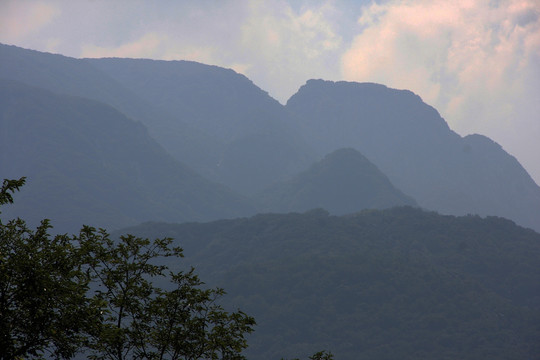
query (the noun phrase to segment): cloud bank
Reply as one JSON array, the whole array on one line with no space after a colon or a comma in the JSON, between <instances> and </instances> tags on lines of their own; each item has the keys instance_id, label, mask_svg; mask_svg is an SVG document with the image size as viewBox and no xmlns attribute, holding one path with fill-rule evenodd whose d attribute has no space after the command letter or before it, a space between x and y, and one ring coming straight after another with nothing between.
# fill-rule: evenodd
<instances>
[{"instance_id":1,"label":"cloud bank","mask_svg":"<svg viewBox=\"0 0 540 360\"><path fill-rule=\"evenodd\" d=\"M364 8L358 21L364 30L355 37L350 47L344 54L342 60L343 77L350 80L380 82L392 87L411 89L440 111L454 130L461 134L481 133L491 137L532 168L536 178L540 180L540 150L538 146L540 137L540 14L540 4L537 0L513 1L469 1L420 0L416 1L391 1L381 5L373 4Z\"/></svg>"}]
</instances>

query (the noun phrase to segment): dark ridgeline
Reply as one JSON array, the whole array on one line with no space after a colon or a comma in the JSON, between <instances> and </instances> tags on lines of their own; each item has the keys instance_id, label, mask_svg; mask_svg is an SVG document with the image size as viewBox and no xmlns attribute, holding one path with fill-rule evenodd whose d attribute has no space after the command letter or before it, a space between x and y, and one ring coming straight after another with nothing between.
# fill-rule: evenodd
<instances>
[{"instance_id":1,"label":"dark ridgeline","mask_svg":"<svg viewBox=\"0 0 540 360\"><path fill-rule=\"evenodd\" d=\"M150 135L173 157L205 177L222 184L245 196L253 196L275 183L289 181L317 160L338 149L349 147L357 150L382 171L396 188L415 199L419 206L444 213L460 215L468 214L493 215L507 217L523 225L540 231L540 189L515 158L505 152L498 144L480 135L461 137L452 131L438 113L410 91L390 89L382 85L310 80L283 107L244 76L223 68L184 61L158 61L134 59L77 59L18 48L14 46L0 45L0 78L11 79L58 93L93 99L112 106L125 115L147 127ZM371 205L359 204L356 211Z\"/></svg>"},{"instance_id":2,"label":"dark ridgeline","mask_svg":"<svg viewBox=\"0 0 540 360\"><path fill-rule=\"evenodd\" d=\"M382 85L310 80L283 107L244 76L223 68L184 61L157 61L137 59L75 59L0 44L0 78L12 79L60 93L84 97L107 103L147 127L150 134L173 156L207 178L220 182L238 192L250 196L279 181L289 180L332 151L346 147L357 149L379 168L399 190L415 199L421 207L446 213L459 215L474 213L507 217L522 225L540 230L540 189L515 158L505 152L499 145L480 135L461 137L452 131L438 113L410 91L390 89Z\"/></svg>"},{"instance_id":3,"label":"dark ridgeline","mask_svg":"<svg viewBox=\"0 0 540 360\"><path fill-rule=\"evenodd\" d=\"M112 106L129 117L145 125L151 135L172 155L206 177L223 183L238 192L253 193L307 166L315 159L307 149L302 139L288 128L288 115L282 106L244 76L227 69L185 61L160 61L128 59L77 59L0 44L0 78L12 79L59 93L79 96L100 101Z\"/></svg>"},{"instance_id":4,"label":"dark ridgeline","mask_svg":"<svg viewBox=\"0 0 540 360\"><path fill-rule=\"evenodd\" d=\"M227 290L230 309L240 308L257 319L256 331L250 336L247 357L255 359L277 359L310 354L316 349L331 349L337 359L535 359L540 352L540 234L518 226L504 218L469 216L445 216L408 207L383 210L367 210L356 214L336 217L320 209L304 213L258 215L248 219L225 220L201 224L171 224L149 223L122 230L142 236L172 236L184 248L186 257L182 267L194 266L211 287L218 285Z\"/></svg>"}]
</instances>

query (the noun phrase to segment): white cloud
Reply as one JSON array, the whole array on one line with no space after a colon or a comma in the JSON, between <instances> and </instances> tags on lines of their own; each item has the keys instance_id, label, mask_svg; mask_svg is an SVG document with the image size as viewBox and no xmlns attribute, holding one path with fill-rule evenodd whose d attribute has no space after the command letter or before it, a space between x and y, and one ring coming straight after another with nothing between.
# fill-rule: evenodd
<instances>
[{"instance_id":1,"label":"white cloud","mask_svg":"<svg viewBox=\"0 0 540 360\"><path fill-rule=\"evenodd\" d=\"M54 5L43 1L6 1L0 4L0 33L4 41L15 43L28 36L34 35L41 29L52 22L54 18L60 14L60 8Z\"/></svg>"},{"instance_id":2,"label":"white cloud","mask_svg":"<svg viewBox=\"0 0 540 360\"><path fill-rule=\"evenodd\" d=\"M540 63L540 3L535 0L511 1L472 1L418 0L414 1L391 1L381 5L374 4L364 8L359 23L364 29L354 40L350 48L342 57L342 71L344 77L351 80L380 82L392 87L411 89L420 95L424 100L437 108L455 130L462 134L478 132L492 137L520 159L528 158L526 165L536 179L540 179L540 159L537 154L536 163L532 162L530 154L539 153L540 119L537 110L540 82L538 67Z\"/></svg>"},{"instance_id":3,"label":"white cloud","mask_svg":"<svg viewBox=\"0 0 540 360\"><path fill-rule=\"evenodd\" d=\"M156 59L184 59L233 68L243 73L283 103L308 79L315 77L335 78L339 76L339 59L345 43L335 29L344 10L336 6L336 1L309 1L291 2L280 0L270 2L257 0L252 1L232 0L220 2L208 1L188 2L176 1L149 2L138 0L131 0L66 2L61 0L49 0L45 3L29 0L20 2L2 3L4 18L12 19L10 23L0 22L4 28L0 36L0 41L38 50L58 52L68 56L81 57L146 57ZM34 24L32 29L15 26L24 22ZM56 13L49 9L62 9Z\"/></svg>"},{"instance_id":4,"label":"white cloud","mask_svg":"<svg viewBox=\"0 0 540 360\"><path fill-rule=\"evenodd\" d=\"M249 69L248 74L254 81L283 103L308 79L314 77L320 77L333 78L339 75L338 59L343 46L342 37L336 33L332 19L338 13L331 1L320 5L300 8L297 12L285 1L268 2L260 1L253 1L249 3L247 20L242 24L242 37L239 51L244 54L246 61L256 65Z\"/></svg>"},{"instance_id":5,"label":"white cloud","mask_svg":"<svg viewBox=\"0 0 540 360\"><path fill-rule=\"evenodd\" d=\"M167 35L155 33L148 33L137 40L114 47L103 47L89 44L82 47L81 57L115 57L138 58L153 58L168 39Z\"/></svg>"}]
</instances>

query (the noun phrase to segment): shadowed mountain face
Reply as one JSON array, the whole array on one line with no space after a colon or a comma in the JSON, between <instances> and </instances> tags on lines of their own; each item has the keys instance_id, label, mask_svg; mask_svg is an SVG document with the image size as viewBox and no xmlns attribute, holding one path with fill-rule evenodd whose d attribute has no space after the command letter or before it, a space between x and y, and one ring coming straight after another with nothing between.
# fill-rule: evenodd
<instances>
[{"instance_id":1,"label":"shadowed mountain face","mask_svg":"<svg viewBox=\"0 0 540 360\"><path fill-rule=\"evenodd\" d=\"M492 217L484 219L477 216L453 217L406 207L386 210L369 210L352 215L337 217L320 210L299 214L265 214L246 219L227 220L201 224L169 224L147 223L123 231L146 237L173 237L185 251L183 262L170 265L189 269L191 265L211 285L227 289L227 304L233 309L239 308L258 319L256 331L250 336L247 357L255 359L275 359L309 355L316 349L330 349L338 359L521 359L536 358L540 344L540 234L520 227L505 219Z\"/></svg>"},{"instance_id":2,"label":"shadowed mountain face","mask_svg":"<svg viewBox=\"0 0 540 360\"><path fill-rule=\"evenodd\" d=\"M225 143L233 141L246 135L272 130L283 130L287 116L282 106L265 92L253 84L248 78L231 70L189 61L165 61L138 59L105 58L103 59L85 59L85 61L106 74L142 98L169 114L201 130Z\"/></svg>"},{"instance_id":3,"label":"shadowed mountain face","mask_svg":"<svg viewBox=\"0 0 540 360\"><path fill-rule=\"evenodd\" d=\"M60 55L40 52L7 45L0 44L0 78L16 80L32 86L38 87L62 94L79 96L99 101L110 105L130 117L138 119L150 119L154 110L149 103L118 83L106 74L84 61Z\"/></svg>"},{"instance_id":4,"label":"shadowed mountain face","mask_svg":"<svg viewBox=\"0 0 540 360\"><path fill-rule=\"evenodd\" d=\"M75 59L59 55L44 53L0 44L0 78L12 79L63 94L74 95L96 100L111 105L127 116L144 124L151 135L172 155L206 177L222 183L241 193L248 194L253 193L306 167L315 159L302 138L288 127L289 116L282 106L244 76L223 68L185 61L161 61L126 59ZM253 144L257 146L255 150L251 148Z\"/></svg>"},{"instance_id":5,"label":"shadowed mountain face","mask_svg":"<svg viewBox=\"0 0 540 360\"><path fill-rule=\"evenodd\" d=\"M130 120L110 106L91 100L54 94L45 90L34 88L14 81L0 80L0 169L3 178L28 177L28 183L18 195L15 205L3 208L5 218L19 215L34 224L42 218L50 218L60 231L75 231L80 228L82 222L95 226L115 228L151 219L160 219L164 221L206 220L245 215L255 211L247 201L224 187L206 180L172 158L148 134L143 126Z\"/></svg>"},{"instance_id":6,"label":"shadowed mountain face","mask_svg":"<svg viewBox=\"0 0 540 360\"><path fill-rule=\"evenodd\" d=\"M244 76L228 69L186 61L157 61L153 60L108 58L110 59L87 59L85 60L167 114L169 118L175 120L168 124L165 132L154 131L156 138L161 141L169 152L179 159L184 157L183 149L174 139L183 129L177 126L175 121L179 120L215 141L216 150L213 157L209 157L206 163L187 163L204 174L223 183L240 193L251 194L306 167L315 159L302 138L290 128L289 114L285 111L284 107Z\"/></svg>"},{"instance_id":7,"label":"shadowed mountain face","mask_svg":"<svg viewBox=\"0 0 540 360\"><path fill-rule=\"evenodd\" d=\"M310 79L288 102L286 107L294 116L298 131L302 133L316 152L321 155L343 147L354 147L377 165L401 191L411 196L423 207L450 214L477 213L483 215L496 215L510 218L525 226L540 230L540 189L515 158L508 154L497 144L483 136L474 135L463 138L451 131L436 110L422 102L420 98L409 91L390 89L381 85L365 83L334 82Z\"/></svg>"},{"instance_id":8,"label":"shadowed mountain face","mask_svg":"<svg viewBox=\"0 0 540 360\"><path fill-rule=\"evenodd\" d=\"M379 171L377 167L356 150L349 148L334 151L323 159L289 181L275 185L260 194L261 201L266 204L268 211L279 212L301 212L316 208L323 208L337 215L352 213L365 209L380 209L403 205L417 205L412 198L406 196L393 186L385 175Z\"/></svg>"},{"instance_id":9,"label":"shadowed mountain face","mask_svg":"<svg viewBox=\"0 0 540 360\"><path fill-rule=\"evenodd\" d=\"M174 123L175 133L164 139L158 139L163 147L172 142L182 157L179 161L191 164L213 162L214 155L219 149L215 141L206 135L190 127L182 121L180 116L171 117L153 104L135 93L86 61L55 54L46 53L0 44L0 78L16 80L29 85L49 90L61 94L78 96L99 101L112 106L127 116L144 124L149 130L150 135L157 139L156 134L172 134L170 127Z\"/></svg>"}]
</instances>

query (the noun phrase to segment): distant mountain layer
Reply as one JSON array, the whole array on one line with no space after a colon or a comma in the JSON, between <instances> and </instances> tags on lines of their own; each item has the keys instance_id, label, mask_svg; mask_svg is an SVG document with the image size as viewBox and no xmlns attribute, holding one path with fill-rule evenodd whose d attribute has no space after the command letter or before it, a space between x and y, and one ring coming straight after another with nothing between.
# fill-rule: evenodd
<instances>
[{"instance_id":1,"label":"distant mountain layer","mask_svg":"<svg viewBox=\"0 0 540 360\"><path fill-rule=\"evenodd\" d=\"M290 180L276 185L261 193L259 198L266 206L266 211L279 212L304 211L317 208L323 208L337 215L352 213L365 209L382 209L402 205L417 205L412 198L406 196L393 186L385 175L372 163L356 150L350 148L337 150L327 156L322 160Z\"/></svg>"},{"instance_id":2,"label":"distant mountain layer","mask_svg":"<svg viewBox=\"0 0 540 360\"><path fill-rule=\"evenodd\" d=\"M95 226L116 228L152 219L171 221L206 220L245 215L255 211L248 201L220 185L206 180L168 155L148 134L143 126L127 118L109 105L86 99L56 94L9 80L0 80L0 166L2 178L18 178L24 176L28 177L28 183L17 196L15 205L4 207L2 217L19 215L34 224L42 218L50 218L60 232L77 231L83 223Z\"/></svg>"},{"instance_id":3,"label":"distant mountain layer","mask_svg":"<svg viewBox=\"0 0 540 360\"><path fill-rule=\"evenodd\" d=\"M474 214L503 216L540 231L540 189L515 158L508 154L497 144L482 135L473 135L462 138L451 130L435 109L427 105L416 95L409 91L390 89L382 85L367 83L357 83L310 80L288 102L286 107L292 113L298 129L320 156L340 148L349 147L357 149L379 168L398 189L411 196L423 207L449 214Z\"/></svg>"},{"instance_id":4,"label":"distant mountain layer","mask_svg":"<svg viewBox=\"0 0 540 360\"><path fill-rule=\"evenodd\" d=\"M315 159L301 138L288 127L288 114L281 105L244 76L227 69L186 61L158 61L139 59L77 59L0 44L0 78L12 79L59 93L80 96L109 104L131 118L141 122L149 129L149 133L173 156L205 176L222 183L239 192L251 194L306 167Z\"/></svg>"},{"instance_id":5,"label":"distant mountain layer","mask_svg":"<svg viewBox=\"0 0 540 360\"><path fill-rule=\"evenodd\" d=\"M190 127L178 116L171 117L166 113L115 80L107 74L93 66L88 61L52 54L29 50L7 45L0 44L0 62L4 66L0 66L0 78L11 79L62 94L79 96L109 104L127 116L146 125L151 135L156 138L156 134L161 134L165 137L158 139L164 148L171 143L175 144L175 149L185 155L181 161L205 163L214 162L213 158L217 148L213 139ZM170 130L174 125L174 131Z\"/></svg>"},{"instance_id":6,"label":"distant mountain layer","mask_svg":"<svg viewBox=\"0 0 540 360\"><path fill-rule=\"evenodd\" d=\"M176 244L184 248L186 257L174 266L187 268L193 266L208 285L222 287L228 292L226 305L235 309L239 308L256 318L258 326L249 339L248 359L277 359L308 355L319 349L329 349L340 359L535 359L540 349L540 235L502 218L470 216L461 217L445 216L407 207L381 211L371 210L348 216L330 216L320 209L303 214L260 215L247 219L227 220L201 224L170 224L148 223L121 231L151 238L168 236L176 239Z\"/></svg>"},{"instance_id":7,"label":"distant mountain layer","mask_svg":"<svg viewBox=\"0 0 540 360\"><path fill-rule=\"evenodd\" d=\"M414 198L421 207L449 214L474 214L503 216L540 232L540 189L515 158L508 154L497 144L482 135L460 136L453 132L435 110L410 91L390 89L382 85L311 80L292 97L284 107L244 76L227 69L184 61L157 61L138 59L75 59L0 44L0 78L10 79L65 95L78 96L108 104L129 118L146 126L151 137L179 162L212 181L220 183L245 196L253 196L277 182L287 182L333 151L343 148L355 148L377 167L398 190Z\"/></svg>"},{"instance_id":8,"label":"distant mountain layer","mask_svg":"<svg viewBox=\"0 0 540 360\"><path fill-rule=\"evenodd\" d=\"M168 124L166 131L154 130L154 125L148 124L158 140L162 141L169 152L181 160L185 157L184 150L175 139L184 129L177 126L178 120L214 140L217 152L206 159L207 163L188 162L188 164L208 176L223 183L240 193L251 194L308 166L314 159L301 136L291 130L289 115L281 104L255 85L246 77L231 70L188 61L162 61L139 59L104 58L106 59L84 59L89 63L164 112L175 121Z\"/></svg>"}]
</instances>

